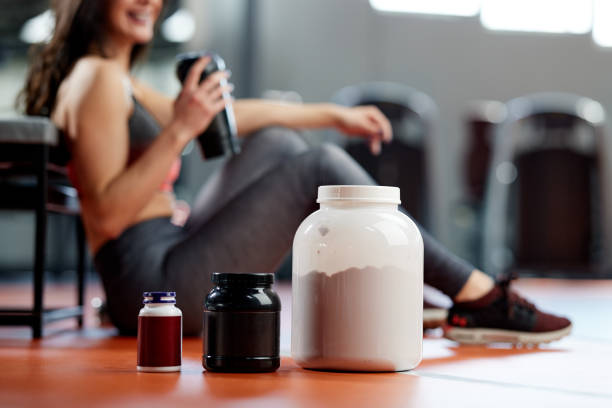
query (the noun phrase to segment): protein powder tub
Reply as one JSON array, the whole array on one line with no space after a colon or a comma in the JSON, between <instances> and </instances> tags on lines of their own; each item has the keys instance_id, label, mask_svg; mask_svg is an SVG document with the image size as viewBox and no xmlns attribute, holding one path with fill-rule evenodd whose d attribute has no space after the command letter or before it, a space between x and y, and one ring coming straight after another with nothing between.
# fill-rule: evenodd
<instances>
[{"instance_id":1,"label":"protein powder tub","mask_svg":"<svg viewBox=\"0 0 612 408\"><path fill-rule=\"evenodd\" d=\"M423 248L422 236L414 222L398 210L400 193L397 187L367 186L320 186L318 192L319 210L307 217L297 230L293 245L292 290L293 294L291 350L294 361L304 368L328 370L367 371L400 371L412 369L420 363L422 356Z\"/></svg>"},{"instance_id":2,"label":"protein powder tub","mask_svg":"<svg viewBox=\"0 0 612 408\"><path fill-rule=\"evenodd\" d=\"M279 297L271 288L274 280L273 274L243 273L213 273L212 280L216 285L205 299L204 324L203 367L209 371L232 372L274 372L280 366L280 315L281 305Z\"/></svg>"},{"instance_id":3,"label":"protein powder tub","mask_svg":"<svg viewBox=\"0 0 612 408\"><path fill-rule=\"evenodd\" d=\"M182 343L182 311L176 307L176 292L144 292L143 297L144 307L140 310L138 318L137 361L137 370L148 372L167 372L180 371L181 365Z\"/></svg>"}]
</instances>

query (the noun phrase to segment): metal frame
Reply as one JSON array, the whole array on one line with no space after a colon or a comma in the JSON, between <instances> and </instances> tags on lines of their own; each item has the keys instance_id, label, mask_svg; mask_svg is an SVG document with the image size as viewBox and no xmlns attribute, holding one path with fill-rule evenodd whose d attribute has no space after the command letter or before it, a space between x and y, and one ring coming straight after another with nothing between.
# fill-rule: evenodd
<instances>
[{"instance_id":1,"label":"metal frame","mask_svg":"<svg viewBox=\"0 0 612 408\"><path fill-rule=\"evenodd\" d=\"M5 182L0 183L0 190L4 185L15 187L0 196L0 209L35 210L34 260L33 279L34 301L32 309L0 308L0 326L28 326L32 328L33 338L40 338L43 333L43 328L46 323L76 317L79 329L83 327L84 294L86 274L86 259L85 236L80 216L80 211L74 188L66 186L61 186L49 181L50 174L54 176L63 169L49 163L50 148L49 144L0 143L2 147L0 155L0 163L6 164L0 173L1 180L22 176L34 176L36 180L35 186L21 185L15 186ZM49 213L58 213L77 217L77 292L78 306L48 309L44 309L44 278L47 219ZM29 165L15 165L25 163Z\"/></svg>"},{"instance_id":2,"label":"metal frame","mask_svg":"<svg viewBox=\"0 0 612 408\"><path fill-rule=\"evenodd\" d=\"M509 188L500 182L495 175L498 166L507 162L512 163L516 146L512 136L514 127L520 122L535 115L546 113L558 113L576 117L592 128L596 143L598 160L601 165L601 184L603 203L603 234L605 258L600 265L594 265L594 270L579 277L610 277L612 262L612 218L612 186L612 144L605 136L604 128L606 119L606 112L600 103L592 99L573 94L556 92L543 92L524 96L513 99L506 103L507 115L502 125L498 127L493 143L493 153L487 185L485 201L483 253L482 263L486 271L493 274L503 273L506 267L502 258L507 248L506 244L507 224L499 220L505 220L508 212ZM549 276L569 277L566 272L560 271Z\"/></svg>"}]
</instances>

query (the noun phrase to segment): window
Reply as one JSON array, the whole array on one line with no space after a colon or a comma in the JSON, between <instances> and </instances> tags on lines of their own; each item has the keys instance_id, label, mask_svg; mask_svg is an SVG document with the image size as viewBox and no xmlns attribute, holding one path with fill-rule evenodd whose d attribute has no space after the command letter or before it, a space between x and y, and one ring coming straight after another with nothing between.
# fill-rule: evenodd
<instances>
[{"instance_id":1,"label":"window","mask_svg":"<svg viewBox=\"0 0 612 408\"><path fill-rule=\"evenodd\" d=\"M592 34L594 40L598 45L606 47L612 47L612 1L608 0L594 0L593 21L593 30Z\"/></svg>"},{"instance_id":2,"label":"window","mask_svg":"<svg viewBox=\"0 0 612 408\"><path fill-rule=\"evenodd\" d=\"M474 16L478 14L480 7L481 0L370 0L370 5L376 10L387 12L402 12L407 13L430 14L458 16Z\"/></svg>"},{"instance_id":3,"label":"window","mask_svg":"<svg viewBox=\"0 0 612 408\"><path fill-rule=\"evenodd\" d=\"M451 16L475 16L480 14L480 20L483 26L491 30L571 34L584 34L592 32L593 40L599 45L605 47L612 47L612 0L369 0L372 8L383 12L444 15Z\"/></svg>"},{"instance_id":4,"label":"window","mask_svg":"<svg viewBox=\"0 0 612 408\"><path fill-rule=\"evenodd\" d=\"M487 28L495 30L581 34L588 33L592 26L593 7L591 2L582 0L483 0L481 11L481 22Z\"/></svg>"}]
</instances>

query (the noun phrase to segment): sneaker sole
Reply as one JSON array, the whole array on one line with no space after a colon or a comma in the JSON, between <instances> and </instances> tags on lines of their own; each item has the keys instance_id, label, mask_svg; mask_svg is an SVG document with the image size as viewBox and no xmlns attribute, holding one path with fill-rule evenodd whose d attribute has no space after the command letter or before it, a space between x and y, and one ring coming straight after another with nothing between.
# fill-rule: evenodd
<instances>
[{"instance_id":1,"label":"sneaker sole","mask_svg":"<svg viewBox=\"0 0 612 408\"><path fill-rule=\"evenodd\" d=\"M427 308L423 310L423 329L431 329L443 326L446 322L448 313L447 309L439 308Z\"/></svg>"},{"instance_id":2,"label":"sneaker sole","mask_svg":"<svg viewBox=\"0 0 612 408\"><path fill-rule=\"evenodd\" d=\"M444 337L462 344L479 344L500 343L523 344L534 344L549 343L560 339L570 334L572 329L571 325L560 330L545 332L525 332L497 329L475 328L461 328L449 326L445 327L444 333Z\"/></svg>"}]
</instances>

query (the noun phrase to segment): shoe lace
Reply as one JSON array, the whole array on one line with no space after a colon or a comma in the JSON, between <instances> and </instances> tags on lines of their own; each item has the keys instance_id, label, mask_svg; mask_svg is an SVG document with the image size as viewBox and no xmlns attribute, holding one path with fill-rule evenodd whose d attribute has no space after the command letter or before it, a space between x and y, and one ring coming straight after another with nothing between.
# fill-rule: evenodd
<instances>
[{"instance_id":1,"label":"shoe lace","mask_svg":"<svg viewBox=\"0 0 612 408\"><path fill-rule=\"evenodd\" d=\"M528 301L521 296L510 288L511 282L519 278L515 271L509 271L511 272L502 275L497 279L497 283L503 292L504 296L507 300L508 312L508 317L513 318L516 307L509 307L512 305L517 305L522 308L532 311L537 310L534 304Z\"/></svg>"}]
</instances>

